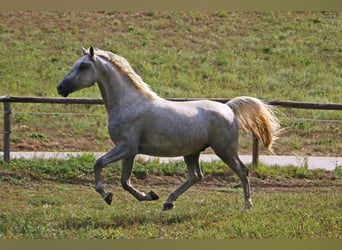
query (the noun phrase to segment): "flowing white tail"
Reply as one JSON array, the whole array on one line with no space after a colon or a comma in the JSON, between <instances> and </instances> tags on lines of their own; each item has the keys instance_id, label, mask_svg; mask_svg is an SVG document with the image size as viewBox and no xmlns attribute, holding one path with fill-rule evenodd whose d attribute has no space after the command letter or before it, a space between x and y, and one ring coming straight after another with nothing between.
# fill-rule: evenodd
<instances>
[{"instance_id":1,"label":"flowing white tail","mask_svg":"<svg viewBox=\"0 0 342 250\"><path fill-rule=\"evenodd\" d=\"M265 147L273 154L272 146L273 142L277 139L277 135L279 131L280 126L279 121L274 114L273 109L271 106L264 103L260 100L252 97L242 96L230 100L227 104L233 111L237 118L239 123L239 127L246 130L250 130L258 139L262 141Z\"/></svg>"}]
</instances>

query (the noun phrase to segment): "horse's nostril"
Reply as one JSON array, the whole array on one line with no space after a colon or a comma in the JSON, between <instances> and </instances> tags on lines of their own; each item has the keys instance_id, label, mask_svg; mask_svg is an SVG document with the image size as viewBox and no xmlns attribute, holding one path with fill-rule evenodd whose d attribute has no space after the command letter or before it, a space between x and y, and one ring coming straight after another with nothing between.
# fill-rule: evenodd
<instances>
[{"instance_id":1,"label":"horse's nostril","mask_svg":"<svg viewBox=\"0 0 342 250\"><path fill-rule=\"evenodd\" d=\"M57 88L58 93L61 93L62 91L62 86L60 85L58 85Z\"/></svg>"},{"instance_id":2,"label":"horse's nostril","mask_svg":"<svg viewBox=\"0 0 342 250\"><path fill-rule=\"evenodd\" d=\"M59 85L56 87L58 94L59 94L65 97L69 94L64 90L63 89L61 85Z\"/></svg>"}]
</instances>

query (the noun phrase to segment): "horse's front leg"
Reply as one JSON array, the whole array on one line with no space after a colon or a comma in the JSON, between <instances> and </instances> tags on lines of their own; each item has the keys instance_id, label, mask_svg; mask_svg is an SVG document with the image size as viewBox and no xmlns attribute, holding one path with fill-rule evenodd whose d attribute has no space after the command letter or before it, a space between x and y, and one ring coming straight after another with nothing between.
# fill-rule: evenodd
<instances>
[{"instance_id":1,"label":"horse's front leg","mask_svg":"<svg viewBox=\"0 0 342 250\"><path fill-rule=\"evenodd\" d=\"M159 199L158 195L152 191L145 193L147 192L141 192L133 187L130 182L130 178L133 166L134 157L128 157L122 160L122 168L121 183L123 188L133 195L136 199L140 201L149 200L155 200Z\"/></svg>"},{"instance_id":2,"label":"horse's front leg","mask_svg":"<svg viewBox=\"0 0 342 250\"><path fill-rule=\"evenodd\" d=\"M98 159L96 161L94 165L95 185L95 189L103 198L106 202L110 205L112 201L112 193L108 192L105 192L103 183L103 179L101 173L102 168L106 166L108 164L119 160L125 157L130 154L129 153L130 151L125 147L119 144L114 148L110 151L105 154Z\"/></svg>"}]
</instances>

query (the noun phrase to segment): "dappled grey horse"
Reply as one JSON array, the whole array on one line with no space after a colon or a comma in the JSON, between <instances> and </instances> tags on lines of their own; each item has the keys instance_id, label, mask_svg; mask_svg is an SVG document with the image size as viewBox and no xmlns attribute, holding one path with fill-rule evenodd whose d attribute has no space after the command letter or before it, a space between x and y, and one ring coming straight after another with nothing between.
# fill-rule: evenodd
<instances>
[{"instance_id":1,"label":"dappled grey horse","mask_svg":"<svg viewBox=\"0 0 342 250\"><path fill-rule=\"evenodd\" d=\"M143 154L155 156L184 156L184 160L188 169L188 176L186 181L168 196L163 205L164 211L173 208L173 202L184 192L195 183L202 179L202 174L199 162L200 152L209 147L237 174L241 181L245 200L243 209L249 209L252 205L248 176L248 169L240 160L237 153L239 127L251 131L270 150L279 127L279 123L270 106L253 97L237 97L224 104L207 100L180 102L169 101L160 97L154 92L150 88L132 68L125 58L110 52L91 47L87 50L82 48L83 54L57 86L58 93L65 97L73 92L92 85L97 82L109 117L108 128L110 136L115 145L113 149L97 159L94 165L95 183L95 189L110 206L113 196L111 192L105 192L101 173L101 169L109 163L122 160L121 185L139 201L148 200L158 200L158 196L154 191L142 192L136 189L131 185L130 180L134 159L137 154Z\"/></svg>"}]
</instances>

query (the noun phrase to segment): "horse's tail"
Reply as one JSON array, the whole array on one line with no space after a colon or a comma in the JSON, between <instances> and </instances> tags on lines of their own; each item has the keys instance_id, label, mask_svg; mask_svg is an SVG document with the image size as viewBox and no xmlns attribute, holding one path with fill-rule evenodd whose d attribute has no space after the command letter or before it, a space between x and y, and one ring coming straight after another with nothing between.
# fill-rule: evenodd
<instances>
[{"instance_id":1,"label":"horse's tail","mask_svg":"<svg viewBox=\"0 0 342 250\"><path fill-rule=\"evenodd\" d=\"M265 147L273 154L272 146L273 142L277 139L277 135L279 131L280 126L279 121L276 117L271 106L266 104L257 98L242 96L243 97L232 98L227 104L233 111L239 123L239 127L246 130L250 130L258 139L262 141Z\"/></svg>"}]
</instances>

